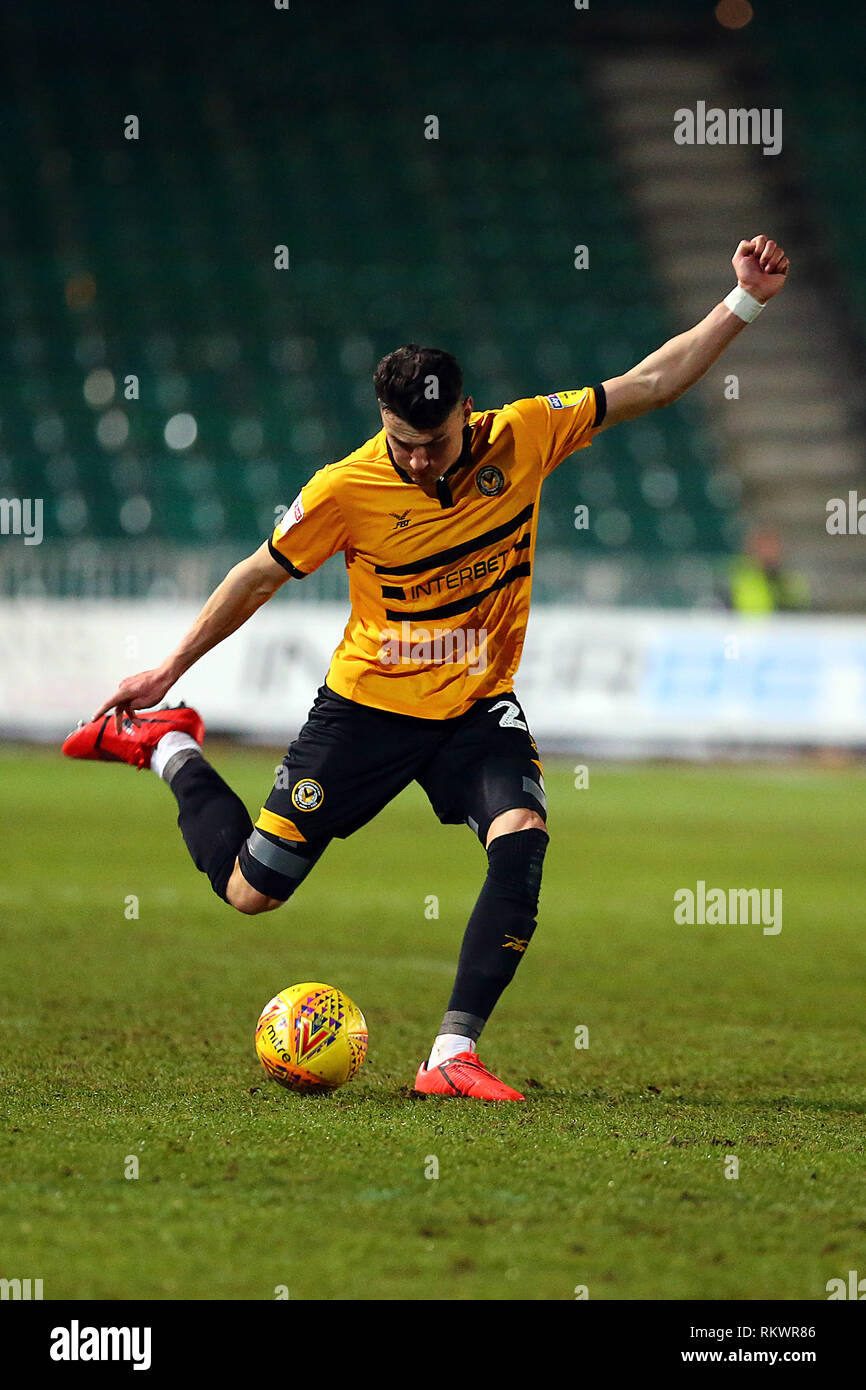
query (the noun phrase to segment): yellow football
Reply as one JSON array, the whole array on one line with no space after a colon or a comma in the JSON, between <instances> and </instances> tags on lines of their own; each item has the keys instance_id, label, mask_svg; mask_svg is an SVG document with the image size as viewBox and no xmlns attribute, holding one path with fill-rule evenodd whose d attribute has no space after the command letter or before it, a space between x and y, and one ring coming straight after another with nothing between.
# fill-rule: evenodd
<instances>
[{"instance_id":1,"label":"yellow football","mask_svg":"<svg viewBox=\"0 0 866 1390\"><path fill-rule=\"evenodd\" d=\"M352 1078L363 1064L368 1044L368 1032L365 1017L351 999L336 987L321 983L309 982L290 986L271 999L262 1012L255 1029L255 1046L257 1054L269 1076L284 1087L299 1092L336 1089Z\"/></svg>"}]
</instances>

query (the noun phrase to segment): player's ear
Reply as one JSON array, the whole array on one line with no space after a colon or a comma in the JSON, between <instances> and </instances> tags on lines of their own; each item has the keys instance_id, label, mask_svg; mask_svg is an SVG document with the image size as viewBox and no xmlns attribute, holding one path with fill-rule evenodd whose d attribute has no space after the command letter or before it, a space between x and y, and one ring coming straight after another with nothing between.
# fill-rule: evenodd
<instances>
[{"instance_id":1,"label":"player's ear","mask_svg":"<svg viewBox=\"0 0 866 1390\"><path fill-rule=\"evenodd\" d=\"M464 407L464 422L468 422L469 417L472 412L474 403L473 398L470 396L465 398L463 403Z\"/></svg>"}]
</instances>

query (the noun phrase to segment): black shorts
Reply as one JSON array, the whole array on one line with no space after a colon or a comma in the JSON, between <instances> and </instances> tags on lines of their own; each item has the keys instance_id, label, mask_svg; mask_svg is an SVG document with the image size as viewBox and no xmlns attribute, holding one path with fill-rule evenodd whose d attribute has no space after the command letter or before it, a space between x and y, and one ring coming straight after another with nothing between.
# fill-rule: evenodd
<instances>
[{"instance_id":1,"label":"black shorts","mask_svg":"<svg viewBox=\"0 0 866 1390\"><path fill-rule=\"evenodd\" d=\"M468 824L484 845L491 822L504 811L526 807L546 818L546 800L538 751L519 703L513 693L477 700L466 713L449 720L425 719L372 708L347 699L324 686L319 691L305 724L287 751L257 827L241 851L240 866L246 881L267 896L286 899L334 838L346 838L372 819L411 782L417 781L425 791L441 823ZM274 816L290 825L275 825Z\"/></svg>"}]
</instances>

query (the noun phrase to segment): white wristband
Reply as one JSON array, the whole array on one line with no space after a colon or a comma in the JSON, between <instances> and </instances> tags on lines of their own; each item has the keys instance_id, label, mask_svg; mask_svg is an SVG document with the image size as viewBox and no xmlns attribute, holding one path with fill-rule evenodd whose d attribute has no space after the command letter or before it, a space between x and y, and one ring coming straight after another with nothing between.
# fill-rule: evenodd
<instances>
[{"instance_id":1,"label":"white wristband","mask_svg":"<svg viewBox=\"0 0 866 1390\"><path fill-rule=\"evenodd\" d=\"M751 323L766 306L756 299L747 291L738 285L725 297L723 302L729 310L746 323Z\"/></svg>"}]
</instances>

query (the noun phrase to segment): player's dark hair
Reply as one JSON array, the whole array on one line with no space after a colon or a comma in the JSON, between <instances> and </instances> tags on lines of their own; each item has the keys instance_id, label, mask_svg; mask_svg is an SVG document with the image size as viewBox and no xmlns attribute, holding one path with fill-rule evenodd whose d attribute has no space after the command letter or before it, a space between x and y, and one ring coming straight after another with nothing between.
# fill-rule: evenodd
<instances>
[{"instance_id":1,"label":"player's dark hair","mask_svg":"<svg viewBox=\"0 0 866 1390\"><path fill-rule=\"evenodd\" d=\"M449 353L435 348L423 348L416 344L408 344L389 353L379 362L374 375L374 385L379 402L415 429L426 430L435 428L442 424L463 397L462 371L455 357Z\"/></svg>"}]
</instances>

